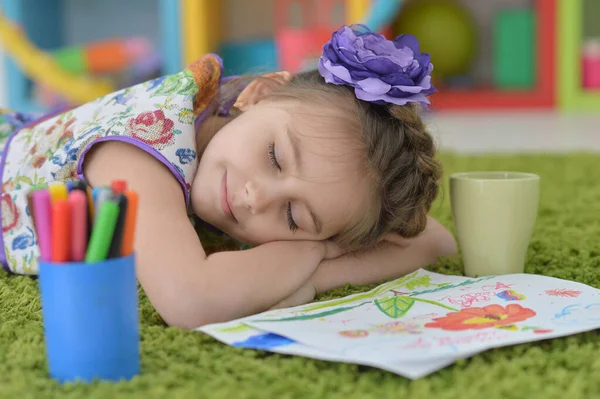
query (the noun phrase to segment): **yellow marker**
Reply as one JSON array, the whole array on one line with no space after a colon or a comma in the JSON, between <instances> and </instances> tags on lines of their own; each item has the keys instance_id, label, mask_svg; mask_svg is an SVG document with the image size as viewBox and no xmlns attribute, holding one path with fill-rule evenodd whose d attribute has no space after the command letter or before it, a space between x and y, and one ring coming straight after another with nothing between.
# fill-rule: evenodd
<instances>
[{"instance_id":1,"label":"yellow marker","mask_svg":"<svg viewBox=\"0 0 600 399\"><path fill-rule=\"evenodd\" d=\"M51 203L54 204L58 199L67 200L68 198L68 190L66 185L62 183L56 182L54 182L50 184L48 188L51 199Z\"/></svg>"}]
</instances>

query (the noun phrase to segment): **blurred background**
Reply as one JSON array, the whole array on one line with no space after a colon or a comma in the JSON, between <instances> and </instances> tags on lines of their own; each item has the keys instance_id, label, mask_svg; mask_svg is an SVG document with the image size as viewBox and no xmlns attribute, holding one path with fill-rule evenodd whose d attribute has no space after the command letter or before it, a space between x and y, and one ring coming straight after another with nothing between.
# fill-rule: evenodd
<instances>
[{"instance_id":1,"label":"blurred background","mask_svg":"<svg viewBox=\"0 0 600 399\"><path fill-rule=\"evenodd\" d=\"M423 51L430 53L435 67L432 78L440 93L433 94L428 120L442 147L463 152L510 151L524 150L551 151L600 149L600 49L600 0L206 0L0 0L0 106L23 111L47 112L57 107L85 102L105 93L162 75L176 72L202 54L213 51L223 57L225 73L231 75L287 69L293 72L314 67L323 44L341 24L363 23L389 37L409 32L419 39Z\"/></svg>"}]
</instances>

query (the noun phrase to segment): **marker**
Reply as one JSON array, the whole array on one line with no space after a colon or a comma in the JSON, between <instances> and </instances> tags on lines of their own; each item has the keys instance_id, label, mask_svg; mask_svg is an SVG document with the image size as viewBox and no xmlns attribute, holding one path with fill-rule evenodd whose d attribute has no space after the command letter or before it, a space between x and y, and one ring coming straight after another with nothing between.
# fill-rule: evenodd
<instances>
[{"instance_id":1,"label":"marker","mask_svg":"<svg viewBox=\"0 0 600 399\"><path fill-rule=\"evenodd\" d=\"M91 189L84 181L78 179L72 182L72 188L70 192L79 191L85 195L86 199L86 207L90 207L86 211L87 225L86 230L87 240L89 240L89 236L92 228L93 220L93 202L91 198L92 194Z\"/></svg>"},{"instance_id":2,"label":"marker","mask_svg":"<svg viewBox=\"0 0 600 399\"><path fill-rule=\"evenodd\" d=\"M50 193L51 201L53 205L57 200L61 199L63 200L67 200L68 196L68 192L67 187L64 183L54 182L48 186L48 190Z\"/></svg>"},{"instance_id":3,"label":"marker","mask_svg":"<svg viewBox=\"0 0 600 399\"><path fill-rule=\"evenodd\" d=\"M133 253L134 241L135 230L136 226L136 220L138 204L138 196L136 192L130 190L125 192L125 195L127 199L127 214L123 234L123 242L121 248L121 256L128 256Z\"/></svg>"},{"instance_id":4,"label":"marker","mask_svg":"<svg viewBox=\"0 0 600 399\"><path fill-rule=\"evenodd\" d=\"M52 252L52 237L51 232L52 220L51 201L49 192L46 190L39 190L32 193L33 207L35 217L34 220L40 252L40 258L44 261L48 262L51 260Z\"/></svg>"},{"instance_id":5,"label":"marker","mask_svg":"<svg viewBox=\"0 0 600 399\"><path fill-rule=\"evenodd\" d=\"M71 235L70 256L72 261L77 262L81 262L85 259L88 237L88 224L89 222L87 209L88 207L87 200L87 196L84 191L74 189L69 195L68 201L71 209Z\"/></svg>"},{"instance_id":6,"label":"marker","mask_svg":"<svg viewBox=\"0 0 600 399\"><path fill-rule=\"evenodd\" d=\"M78 190L86 192L88 187L86 183L84 181L80 180L76 180L71 182L72 190Z\"/></svg>"},{"instance_id":7,"label":"marker","mask_svg":"<svg viewBox=\"0 0 600 399\"><path fill-rule=\"evenodd\" d=\"M30 214L35 227L35 215L33 201L33 193L36 191L41 190L46 188L48 186L45 184L37 184L39 185L32 186L28 192L26 196L27 198L27 207Z\"/></svg>"},{"instance_id":8,"label":"marker","mask_svg":"<svg viewBox=\"0 0 600 399\"><path fill-rule=\"evenodd\" d=\"M112 190L110 188L104 187L98 187L97 193L94 202L94 208L97 210L101 209L102 205L105 201L111 200L113 196ZM97 220L98 216L96 213L94 220L94 222ZM96 190L96 188L93 189Z\"/></svg>"},{"instance_id":9,"label":"marker","mask_svg":"<svg viewBox=\"0 0 600 399\"><path fill-rule=\"evenodd\" d=\"M94 187L92 191L92 196L94 204L95 204L98 196L98 194L102 188L103 187Z\"/></svg>"},{"instance_id":10,"label":"marker","mask_svg":"<svg viewBox=\"0 0 600 399\"><path fill-rule=\"evenodd\" d=\"M127 189L127 185L126 181L122 180L115 180L111 182L111 188L115 194L124 193Z\"/></svg>"},{"instance_id":11,"label":"marker","mask_svg":"<svg viewBox=\"0 0 600 399\"><path fill-rule=\"evenodd\" d=\"M98 211L97 216L85 257L85 263L91 263L98 262L106 259L111 243L119 212L119 207L113 200L106 200Z\"/></svg>"},{"instance_id":12,"label":"marker","mask_svg":"<svg viewBox=\"0 0 600 399\"><path fill-rule=\"evenodd\" d=\"M119 215L116 224L111 244L109 251L108 258L117 258L120 256L123 240L125 223L127 215L127 197L123 194L117 194L114 199L119 207Z\"/></svg>"},{"instance_id":13,"label":"marker","mask_svg":"<svg viewBox=\"0 0 600 399\"><path fill-rule=\"evenodd\" d=\"M71 239L71 212L68 200L66 199L58 198L52 205L52 256L51 258L53 263L69 262L70 258L70 250L69 250Z\"/></svg>"},{"instance_id":14,"label":"marker","mask_svg":"<svg viewBox=\"0 0 600 399\"><path fill-rule=\"evenodd\" d=\"M91 187L87 186L86 190L88 203L88 214L90 222L90 228L92 224L93 223L94 217L95 212L94 205L93 195ZM88 229L88 234L91 234L91 229L92 228Z\"/></svg>"}]
</instances>

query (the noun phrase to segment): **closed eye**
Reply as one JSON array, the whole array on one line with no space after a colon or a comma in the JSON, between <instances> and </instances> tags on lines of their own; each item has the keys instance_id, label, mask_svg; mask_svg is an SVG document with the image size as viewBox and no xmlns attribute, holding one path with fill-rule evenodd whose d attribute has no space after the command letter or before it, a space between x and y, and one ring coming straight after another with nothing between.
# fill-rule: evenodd
<instances>
[{"instance_id":1,"label":"closed eye","mask_svg":"<svg viewBox=\"0 0 600 399\"><path fill-rule=\"evenodd\" d=\"M273 167L280 171L281 171L281 166L278 161L275 152L275 144L274 142L270 142L268 146L268 157L270 162Z\"/></svg>"},{"instance_id":2,"label":"closed eye","mask_svg":"<svg viewBox=\"0 0 600 399\"><path fill-rule=\"evenodd\" d=\"M294 233L297 231L299 227L296 223L293 218L291 207L291 203L288 202L287 209L287 220L289 229Z\"/></svg>"}]
</instances>

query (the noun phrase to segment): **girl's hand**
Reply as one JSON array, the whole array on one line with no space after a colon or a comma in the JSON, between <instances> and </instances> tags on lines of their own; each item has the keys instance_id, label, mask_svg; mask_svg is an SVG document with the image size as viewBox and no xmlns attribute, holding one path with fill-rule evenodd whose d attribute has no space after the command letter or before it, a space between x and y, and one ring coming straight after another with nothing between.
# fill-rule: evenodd
<instances>
[{"instance_id":1,"label":"girl's hand","mask_svg":"<svg viewBox=\"0 0 600 399\"><path fill-rule=\"evenodd\" d=\"M391 233L386 235L383 239L384 242L388 242L397 246L401 248L407 248L410 244L410 240L406 239L395 233Z\"/></svg>"},{"instance_id":2,"label":"girl's hand","mask_svg":"<svg viewBox=\"0 0 600 399\"><path fill-rule=\"evenodd\" d=\"M316 290L310 281L306 281L298 290L269 309L270 310L293 307L305 304L313 301L316 295Z\"/></svg>"},{"instance_id":3,"label":"girl's hand","mask_svg":"<svg viewBox=\"0 0 600 399\"><path fill-rule=\"evenodd\" d=\"M348 252L346 251L332 241L328 240L323 241L323 242L325 246L325 252L324 259L331 259L338 258Z\"/></svg>"}]
</instances>

